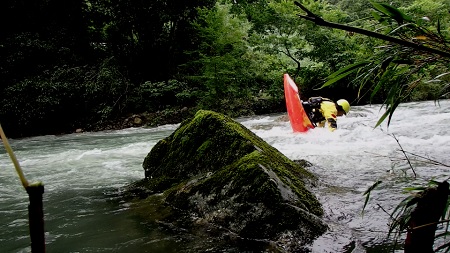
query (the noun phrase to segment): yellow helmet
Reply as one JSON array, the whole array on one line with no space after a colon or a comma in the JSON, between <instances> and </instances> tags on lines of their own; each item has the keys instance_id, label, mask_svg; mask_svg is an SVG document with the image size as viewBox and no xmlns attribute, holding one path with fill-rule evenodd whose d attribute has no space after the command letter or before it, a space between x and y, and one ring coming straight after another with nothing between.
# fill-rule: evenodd
<instances>
[{"instance_id":1,"label":"yellow helmet","mask_svg":"<svg viewBox=\"0 0 450 253\"><path fill-rule=\"evenodd\" d=\"M344 99L341 99L336 102L337 104L338 105L342 107L342 108L345 112L346 115L348 113L350 109L350 105L348 101Z\"/></svg>"}]
</instances>

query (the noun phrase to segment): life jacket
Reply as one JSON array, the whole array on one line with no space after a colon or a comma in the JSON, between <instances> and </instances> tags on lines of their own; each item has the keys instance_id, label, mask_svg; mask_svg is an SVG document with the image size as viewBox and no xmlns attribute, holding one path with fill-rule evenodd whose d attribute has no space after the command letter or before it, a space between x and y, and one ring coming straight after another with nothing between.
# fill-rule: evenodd
<instances>
[{"instance_id":1,"label":"life jacket","mask_svg":"<svg viewBox=\"0 0 450 253\"><path fill-rule=\"evenodd\" d=\"M311 122L315 127L317 126L316 122L317 123L324 121L325 119L320 109L321 109L321 103L324 101L334 102L333 101L327 98L317 97L310 97L307 102L302 103L307 115Z\"/></svg>"}]
</instances>

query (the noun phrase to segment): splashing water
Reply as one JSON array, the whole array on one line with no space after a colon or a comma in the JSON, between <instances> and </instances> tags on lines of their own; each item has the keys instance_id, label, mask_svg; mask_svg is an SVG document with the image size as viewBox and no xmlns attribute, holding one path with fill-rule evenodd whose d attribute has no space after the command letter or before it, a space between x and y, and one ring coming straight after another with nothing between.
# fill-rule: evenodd
<instances>
[{"instance_id":1,"label":"splashing water","mask_svg":"<svg viewBox=\"0 0 450 253\"><path fill-rule=\"evenodd\" d=\"M349 114L338 119L338 130L331 132L323 128L317 128L306 133L292 133L286 114L279 114L240 118L236 119L292 160L304 159L314 164L308 169L320 177L320 185L312 190L323 204L326 220L330 226L329 232L317 239L311 247L312 252L388 252L384 247L389 244L386 238L389 216L384 210L390 213L404 196L402 189L407 186L422 184L432 179L439 181L446 180L449 174L445 166L433 166L426 162L410 159L418 178L413 178L413 173L400 149L450 165L448 154L450 150L450 131L446 124L450 118L450 101L444 100L437 105L433 101L401 104L395 113L389 128L384 122L379 128L373 128L382 114L381 105L354 106ZM196 248L185 243L194 236L174 233L154 223L143 222L128 212L129 204L116 197L122 186L144 178L142 163L146 155L157 142L172 133L179 125L166 125L158 128L134 128L117 131L34 137L14 140L10 142L29 182L41 181L45 184L44 207L47 252L183 252L187 247ZM0 243L3 252L30 252L27 211L28 197L21 185L9 158L2 147L0 155ZM383 181L379 188L373 191L365 212L361 214L365 197L363 193L377 180Z\"/></svg>"}]
</instances>

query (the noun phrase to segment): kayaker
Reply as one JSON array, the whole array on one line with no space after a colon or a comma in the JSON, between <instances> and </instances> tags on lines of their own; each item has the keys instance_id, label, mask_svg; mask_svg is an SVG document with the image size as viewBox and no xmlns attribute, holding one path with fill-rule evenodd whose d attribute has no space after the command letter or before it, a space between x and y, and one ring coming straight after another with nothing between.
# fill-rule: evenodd
<instances>
[{"instance_id":1,"label":"kayaker","mask_svg":"<svg viewBox=\"0 0 450 253\"><path fill-rule=\"evenodd\" d=\"M340 99L336 102L326 98L318 97L311 97L306 101L302 101L302 104L308 116L312 123L316 127L325 127L326 121L328 124L328 130L332 131L336 130L337 126L337 116L346 115L350 109L350 105L348 101L344 99Z\"/></svg>"}]
</instances>

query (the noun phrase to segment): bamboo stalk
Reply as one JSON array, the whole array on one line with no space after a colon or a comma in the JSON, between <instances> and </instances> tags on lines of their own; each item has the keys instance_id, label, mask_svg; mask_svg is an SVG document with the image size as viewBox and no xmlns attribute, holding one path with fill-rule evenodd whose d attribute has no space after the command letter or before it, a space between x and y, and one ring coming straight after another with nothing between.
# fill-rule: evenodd
<instances>
[{"instance_id":1,"label":"bamboo stalk","mask_svg":"<svg viewBox=\"0 0 450 253\"><path fill-rule=\"evenodd\" d=\"M28 207L29 220L29 224L31 244L31 253L45 253L45 238L44 223L43 204L43 200L42 196L44 192L44 185L40 182L29 184L25 177L23 172L17 159L7 139L0 124L0 136L2 140L6 150L10 157L13 163L17 173L23 186L27 192L29 196L29 201L30 203Z\"/></svg>"},{"instance_id":2,"label":"bamboo stalk","mask_svg":"<svg viewBox=\"0 0 450 253\"><path fill-rule=\"evenodd\" d=\"M27 188L29 185L29 184L25 177L18 161L8 141L0 123L0 136L3 142L4 146L12 161L15 167L17 173L24 188L27 189Z\"/></svg>"}]
</instances>

